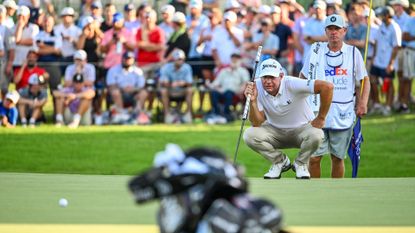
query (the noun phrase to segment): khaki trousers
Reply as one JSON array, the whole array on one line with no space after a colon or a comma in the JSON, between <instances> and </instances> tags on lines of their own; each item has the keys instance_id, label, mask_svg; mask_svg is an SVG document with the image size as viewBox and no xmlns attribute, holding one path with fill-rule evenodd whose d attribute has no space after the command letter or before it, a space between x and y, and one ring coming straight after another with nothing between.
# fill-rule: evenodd
<instances>
[{"instance_id":1,"label":"khaki trousers","mask_svg":"<svg viewBox=\"0 0 415 233\"><path fill-rule=\"evenodd\" d=\"M309 123L297 128L287 129L280 129L272 126L266 123L258 127L249 127L244 133L243 137L245 142L250 148L259 153L266 159L273 163L281 162L285 158L285 154L280 149L299 148L300 150L296 159L295 160L298 165L308 164L310 157L319 147L324 137L323 130L312 127L310 123Z\"/></svg>"}]
</instances>

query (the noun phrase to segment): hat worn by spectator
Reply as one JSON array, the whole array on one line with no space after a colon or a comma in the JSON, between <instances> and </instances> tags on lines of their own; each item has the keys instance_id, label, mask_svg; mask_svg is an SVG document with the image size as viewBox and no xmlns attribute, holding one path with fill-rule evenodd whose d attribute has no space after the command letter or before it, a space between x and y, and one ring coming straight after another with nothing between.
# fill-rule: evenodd
<instances>
[{"instance_id":1,"label":"hat worn by spectator","mask_svg":"<svg viewBox=\"0 0 415 233\"><path fill-rule=\"evenodd\" d=\"M166 13L172 15L174 14L175 10L174 6L170 5L171 4L167 4L163 6L162 6L160 10L162 14L163 13Z\"/></svg>"},{"instance_id":2,"label":"hat worn by spectator","mask_svg":"<svg viewBox=\"0 0 415 233\"><path fill-rule=\"evenodd\" d=\"M28 83L31 85L41 85L45 83L45 80L43 76L41 75L39 75L35 73L36 74L32 74L29 78Z\"/></svg>"},{"instance_id":3,"label":"hat worn by spectator","mask_svg":"<svg viewBox=\"0 0 415 233\"><path fill-rule=\"evenodd\" d=\"M81 24L82 28L83 28L90 24L94 22L94 19L90 16L85 16L87 17L83 17L81 21Z\"/></svg>"},{"instance_id":4,"label":"hat worn by spectator","mask_svg":"<svg viewBox=\"0 0 415 233\"><path fill-rule=\"evenodd\" d=\"M114 14L113 17L113 24L118 22L122 20L124 20L123 14L122 14L118 12Z\"/></svg>"},{"instance_id":5,"label":"hat worn by spectator","mask_svg":"<svg viewBox=\"0 0 415 233\"><path fill-rule=\"evenodd\" d=\"M134 58L135 56L134 52L130 51L126 51L123 55L124 60L125 59Z\"/></svg>"},{"instance_id":6,"label":"hat worn by spectator","mask_svg":"<svg viewBox=\"0 0 415 233\"><path fill-rule=\"evenodd\" d=\"M173 17L172 21L178 23L183 23L187 20L186 19L185 15L181 12L175 12L173 16Z\"/></svg>"},{"instance_id":7,"label":"hat worn by spectator","mask_svg":"<svg viewBox=\"0 0 415 233\"><path fill-rule=\"evenodd\" d=\"M327 6L325 2L321 0L318 0L314 2L313 6L315 9L319 9L326 10Z\"/></svg>"},{"instance_id":8,"label":"hat worn by spectator","mask_svg":"<svg viewBox=\"0 0 415 233\"><path fill-rule=\"evenodd\" d=\"M281 8L279 6L275 5L274 4L271 8L271 14L275 14L273 13L277 14L281 14Z\"/></svg>"},{"instance_id":9,"label":"hat worn by spectator","mask_svg":"<svg viewBox=\"0 0 415 233\"><path fill-rule=\"evenodd\" d=\"M74 54L74 59L85 60L87 59L87 53L83 50L77 50Z\"/></svg>"},{"instance_id":10,"label":"hat worn by spectator","mask_svg":"<svg viewBox=\"0 0 415 233\"><path fill-rule=\"evenodd\" d=\"M201 9L203 8L203 1L201 0L191 0L189 4L190 8L194 8Z\"/></svg>"},{"instance_id":11,"label":"hat worn by spectator","mask_svg":"<svg viewBox=\"0 0 415 233\"><path fill-rule=\"evenodd\" d=\"M278 0L277 3L280 4L291 4L291 1L289 0Z\"/></svg>"},{"instance_id":12,"label":"hat worn by spectator","mask_svg":"<svg viewBox=\"0 0 415 233\"><path fill-rule=\"evenodd\" d=\"M379 13L380 16L386 16L393 17L395 14L394 9L392 7L388 6L383 6L385 7L382 7Z\"/></svg>"},{"instance_id":13,"label":"hat worn by spectator","mask_svg":"<svg viewBox=\"0 0 415 233\"><path fill-rule=\"evenodd\" d=\"M409 1L407 0L390 0L389 3L391 5L400 5L404 7L404 8L408 8L409 6Z\"/></svg>"},{"instance_id":14,"label":"hat worn by spectator","mask_svg":"<svg viewBox=\"0 0 415 233\"><path fill-rule=\"evenodd\" d=\"M126 11L126 12L134 10L135 8L134 4L130 3L125 5L124 6L124 11Z\"/></svg>"},{"instance_id":15,"label":"hat worn by spectator","mask_svg":"<svg viewBox=\"0 0 415 233\"><path fill-rule=\"evenodd\" d=\"M265 18L261 20L261 25L272 25L272 22L270 18Z\"/></svg>"},{"instance_id":16,"label":"hat worn by spectator","mask_svg":"<svg viewBox=\"0 0 415 233\"><path fill-rule=\"evenodd\" d=\"M282 67L279 62L274 59L267 59L262 62L260 66L260 72L259 77L269 76L278 77L280 76L280 73L283 73Z\"/></svg>"},{"instance_id":17,"label":"hat worn by spectator","mask_svg":"<svg viewBox=\"0 0 415 233\"><path fill-rule=\"evenodd\" d=\"M186 56L183 50L179 49L175 49L172 55L172 57L174 60L178 60L180 59L184 60L186 57Z\"/></svg>"},{"instance_id":18,"label":"hat worn by spectator","mask_svg":"<svg viewBox=\"0 0 415 233\"><path fill-rule=\"evenodd\" d=\"M100 9L102 8L102 5L100 1L95 1L91 4L91 8Z\"/></svg>"},{"instance_id":19,"label":"hat worn by spectator","mask_svg":"<svg viewBox=\"0 0 415 233\"><path fill-rule=\"evenodd\" d=\"M12 103L17 104L18 101L20 97L19 93L16 91L11 91L13 92L8 92L5 97L7 99L11 101Z\"/></svg>"},{"instance_id":20,"label":"hat worn by spectator","mask_svg":"<svg viewBox=\"0 0 415 233\"><path fill-rule=\"evenodd\" d=\"M328 16L325 21L325 28L329 27L330 26L335 26L341 28L346 28L347 26L347 25L344 20L342 16L335 14L331 14L333 15Z\"/></svg>"},{"instance_id":21,"label":"hat worn by spectator","mask_svg":"<svg viewBox=\"0 0 415 233\"><path fill-rule=\"evenodd\" d=\"M224 15L224 17L223 15L224 20L228 20L233 23L235 23L237 20L237 16L235 12L231 11L227 11Z\"/></svg>"},{"instance_id":22,"label":"hat worn by spectator","mask_svg":"<svg viewBox=\"0 0 415 233\"><path fill-rule=\"evenodd\" d=\"M271 7L267 5L261 5L259 9L259 13L263 14L268 15L271 13Z\"/></svg>"},{"instance_id":23,"label":"hat worn by spectator","mask_svg":"<svg viewBox=\"0 0 415 233\"><path fill-rule=\"evenodd\" d=\"M17 16L23 15L24 16L29 16L30 14L30 9L26 6L20 6L17 10L16 15L17 13Z\"/></svg>"},{"instance_id":24,"label":"hat worn by spectator","mask_svg":"<svg viewBox=\"0 0 415 233\"><path fill-rule=\"evenodd\" d=\"M326 4L329 5L342 5L342 0L326 0Z\"/></svg>"},{"instance_id":25,"label":"hat worn by spectator","mask_svg":"<svg viewBox=\"0 0 415 233\"><path fill-rule=\"evenodd\" d=\"M242 57L240 53L236 52L234 52L233 54L232 52L231 58L241 58Z\"/></svg>"},{"instance_id":26,"label":"hat worn by spectator","mask_svg":"<svg viewBox=\"0 0 415 233\"><path fill-rule=\"evenodd\" d=\"M75 14L75 12L73 8L71 7L66 7L62 9L60 15L61 17L66 16L74 16Z\"/></svg>"},{"instance_id":27,"label":"hat worn by spectator","mask_svg":"<svg viewBox=\"0 0 415 233\"><path fill-rule=\"evenodd\" d=\"M73 82L76 83L82 83L84 80L84 78L82 74L77 73L77 75L76 73L73 77Z\"/></svg>"},{"instance_id":28,"label":"hat worn by spectator","mask_svg":"<svg viewBox=\"0 0 415 233\"><path fill-rule=\"evenodd\" d=\"M225 5L225 10L237 8L241 8L241 7L240 3L236 0L228 0Z\"/></svg>"},{"instance_id":29,"label":"hat worn by spectator","mask_svg":"<svg viewBox=\"0 0 415 233\"><path fill-rule=\"evenodd\" d=\"M18 7L18 5L16 4L14 0L5 0L3 3L4 6L8 8L17 9Z\"/></svg>"}]
</instances>

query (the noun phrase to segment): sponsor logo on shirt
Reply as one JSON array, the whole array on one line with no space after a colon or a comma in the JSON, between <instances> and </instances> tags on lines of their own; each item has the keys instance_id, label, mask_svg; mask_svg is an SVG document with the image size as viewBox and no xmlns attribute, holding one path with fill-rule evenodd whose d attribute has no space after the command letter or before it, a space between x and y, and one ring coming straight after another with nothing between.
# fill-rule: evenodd
<instances>
[{"instance_id":1,"label":"sponsor logo on shirt","mask_svg":"<svg viewBox=\"0 0 415 233\"><path fill-rule=\"evenodd\" d=\"M326 69L325 72L325 76L346 76L348 75L348 71L349 70L345 69L339 67L335 67L335 68Z\"/></svg>"}]
</instances>

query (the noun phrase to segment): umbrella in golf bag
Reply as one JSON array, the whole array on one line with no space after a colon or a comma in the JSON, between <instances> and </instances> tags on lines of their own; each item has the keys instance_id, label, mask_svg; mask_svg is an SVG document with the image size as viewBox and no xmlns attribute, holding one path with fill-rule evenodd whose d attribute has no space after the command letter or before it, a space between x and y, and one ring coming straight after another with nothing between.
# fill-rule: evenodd
<instances>
[{"instance_id":1,"label":"umbrella in golf bag","mask_svg":"<svg viewBox=\"0 0 415 233\"><path fill-rule=\"evenodd\" d=\"M154 162L154 167L131 179L128 186L138 204L145 203L152 200L160 200L160 206L157 216L157 221L161 233L237 233L282 232L281 228L282 212L269 201L250 196L247 191L247 181L243 178L241 169L227 160L225 155L220 151L209 148L197 148L184 152L176 144L168 144L165 151L157 153Z\"/></svg>"}]
</instances>

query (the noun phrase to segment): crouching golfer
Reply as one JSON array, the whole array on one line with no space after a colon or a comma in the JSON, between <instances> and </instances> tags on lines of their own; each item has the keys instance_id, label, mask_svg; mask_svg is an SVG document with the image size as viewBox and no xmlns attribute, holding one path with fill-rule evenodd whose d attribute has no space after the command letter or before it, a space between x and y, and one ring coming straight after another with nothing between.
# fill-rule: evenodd
<instances>
[{"instance_id":1,"label":"crouching golfer","mask_svg":"<svg viewBox=\"0 0 415 233\"><path fill-rule=\"evenodd\" d=\"M325 119L331 103L333 91L333 84L319 80L305 80L289 76L284 76L281 65L275 59L269 59L262 62L258 70L260 78L248 84L244 92L245 96L251 95L249 118L253 127L248 128L244 133L244 141L250 148L259 153L272 163L271 167L268 172L264 175L264 179L280 179L281 173L288 170L292 167L296 174L296 179L309 179L308 163L311 155L317 150L324 136L323 132L321 128L325 125ZM316 118L308 103L306 98L311 94L320 94L320 109ZM280 150L287 148L300 148L299 153L292 166L288 157Z\"/></svg>"}]
</instances>

